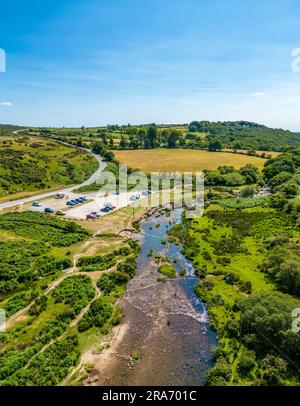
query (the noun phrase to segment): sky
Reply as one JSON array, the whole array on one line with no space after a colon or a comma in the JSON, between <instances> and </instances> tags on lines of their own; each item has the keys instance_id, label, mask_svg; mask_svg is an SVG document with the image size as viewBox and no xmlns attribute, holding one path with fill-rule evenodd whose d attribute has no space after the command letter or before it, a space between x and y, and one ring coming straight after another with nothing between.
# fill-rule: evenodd
<instances>
[{"instance_id":1,"label":"sky","mask_svg":"<svg viewBox=\"0 0 300 406\"><path fill-rule=\"evenodd\" d=\"M32 126L94 126L110 124L169 123L187 123L193 120L249 120L274 127L300 131L300 73L293 72L292 63L297 53L292 56L292 51L300 46L300 33L299 26L300 0L62 0L12 0L1 4L0 47L0 71L4 51L6 55L6 72L0 72L0 122Z\"/></svg>"}]
</instances>

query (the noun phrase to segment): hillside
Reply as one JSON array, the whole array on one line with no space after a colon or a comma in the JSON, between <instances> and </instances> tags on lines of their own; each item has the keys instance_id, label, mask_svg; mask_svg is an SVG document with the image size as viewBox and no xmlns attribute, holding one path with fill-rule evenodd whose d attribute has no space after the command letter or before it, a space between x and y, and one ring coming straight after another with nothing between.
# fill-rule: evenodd
<instances>
[{"instance_id":1,"label":"hillside","mask_svg":"<svg viewBox=\"0 0 300 406\"><path fill-rule=\"evenodd\" d=\"M51 137L57 139L64 140L77 145L84 145L88 147L96 140L100 141L111 149L120 149L124 150L135 149L174 148L199 149L210 149L209 144L216 138L222 143L222 149L250 150L251 149L259 151L282 151L288 148L300 145L300 135L286 130L270 128L260 124L253 123L246 121L226 122L194 121L189 124L168 124L114 125L108 125L105 127L58 128L39 128L31 129L27 134Z\"/></svg>"},{"instance_id":2,"label":"hillside","mask_svg":"<svg viewBox=\"0 0 300 406\"><path fill-rule=\"evenodd\" d=\"M64 185L80 183L89 177L97 169L97 161L90 157L86 152L82 151L40 138L23 136L1 136L0 141L0 198L15 195L22 197L29 193L36 192L40 190L59 187Z\"/></svg>"},{"instance_id":3,"label":"hillside","mask_svg":"<svg viewBox=\"0 0 300 406\"><path fill-rule=\"evenodd\" d=\"M25 127L13 125L7 124L0 124L0 136L5 136L10 134L11 132L25 128Z\"/></svg>"},{"instance_id":4,"label":"hillside","mask_svg":"<svg viewBox=\"0 0 300 406\"><path fill-rule=\"evenodd\" d=\"M246 121L228 122L192 121L189 126L188 129L190 133L200 132L206 134L206 138L209 140L217 136L221 141L224 147L239 149L250 149L270 151L281 151L288 147L292 147L300 145L300 137L299 135L283 129L274 129L258 124Z\"/></svg>"}]
</instances>

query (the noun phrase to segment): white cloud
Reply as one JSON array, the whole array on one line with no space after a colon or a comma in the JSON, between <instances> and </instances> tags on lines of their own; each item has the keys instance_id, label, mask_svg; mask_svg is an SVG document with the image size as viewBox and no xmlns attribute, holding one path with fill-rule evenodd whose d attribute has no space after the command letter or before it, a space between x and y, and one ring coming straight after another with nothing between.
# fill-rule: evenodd
<instances>
[{"instance_id":1,"label":"white cloud","mask_svg":"<svg viewBox=\"0 0 300 406\"><path fill-rule=\"evenodd\" d=\"M11 107L14 105L10 102L0 102L0 106L7 107Z\"/></svg>"},{"instance_id":2,"label":"white cloud","mask_svg":"<svg viewBox=\"0 0 300 406\"><path fill-rule=\"evenodd\" d=\"M255 92L257 93L253 93L252 96L255 97L263 97L265 94L261 92Z\"/></svg>"}]
</instances>

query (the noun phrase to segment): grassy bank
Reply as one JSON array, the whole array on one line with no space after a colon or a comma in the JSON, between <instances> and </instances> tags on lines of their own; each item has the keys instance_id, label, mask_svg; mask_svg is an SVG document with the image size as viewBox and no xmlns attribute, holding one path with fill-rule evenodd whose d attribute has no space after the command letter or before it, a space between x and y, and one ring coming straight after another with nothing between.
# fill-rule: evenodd
<instances>
[{"instance_id":1,"label":"grassy bank","mask_svg":"<svg viewBox=\"0 0 300 406\"><path fill-rule=\"evenodd\" d=\"M295 260L299 254L300 232L293 218L288 214L270 209L259 207L241 210L225 209L217 205L211 205L202 218L184 222L186 226L184 253L193 263L197 274L203 278L196 288L196 294L207 303L211 326L217 331L220 345L215 353L216 363L206 377L209 385L288 385L300 382L296 366L299 359L300 337L291 331L292 321L291 313L294 308L300 307L300 301L286 282L289 276L287 272L291 259Z\"/></svg>"}]
</instances>

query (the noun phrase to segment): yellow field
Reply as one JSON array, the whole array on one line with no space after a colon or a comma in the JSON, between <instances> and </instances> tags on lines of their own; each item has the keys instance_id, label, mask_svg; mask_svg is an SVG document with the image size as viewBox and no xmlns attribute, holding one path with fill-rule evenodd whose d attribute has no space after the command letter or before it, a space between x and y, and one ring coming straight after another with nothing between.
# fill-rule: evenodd
<instances>
[{"instance_id":1,"label":"yellow field","mask_svg":"<svg viewBox=\"0 0 300 406\"><path fill-rule=\"evenodd\" d=\"M146 172L158 171L161 172L169 172L200 171L204 169L215 169L222 165L230 165L236 168L239 168L249 163L253 164L262 169L266 160L261 158L239 154L224 152L212 152L201 150L175 149L154 149L152 150L134 150L114 151L116 159L132 168L138 168Z\"/></svg>"}]
</instances>

